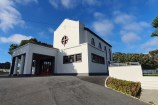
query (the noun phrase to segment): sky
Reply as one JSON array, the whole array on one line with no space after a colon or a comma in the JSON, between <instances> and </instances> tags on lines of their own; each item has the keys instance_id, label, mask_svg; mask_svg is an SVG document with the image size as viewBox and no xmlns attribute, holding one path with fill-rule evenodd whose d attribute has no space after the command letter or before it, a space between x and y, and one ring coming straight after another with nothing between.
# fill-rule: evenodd
<instances>
[{"instance_id":1,"label":"sky","mask_svg":"<svg viewBox=\"0 0 158 105\"><path fill-rule=\"evenodd\" d=\"M157 9L158 0L0 0L0 62L11 61L11 57L8 53L8 51L10 44L19 44L22 40L26 39L35 38L41 41L49 44L53 44L53 33L60 24L65 18L74 20L78 21L78 20L97 34L106 41L112 45L112 52L137 53L147 53L152 50L158 49L158 37L150 37L151 33L155 30L154 29L151 24L153 20L158 14L158 7Z\"/></svg>"}]
</instances>

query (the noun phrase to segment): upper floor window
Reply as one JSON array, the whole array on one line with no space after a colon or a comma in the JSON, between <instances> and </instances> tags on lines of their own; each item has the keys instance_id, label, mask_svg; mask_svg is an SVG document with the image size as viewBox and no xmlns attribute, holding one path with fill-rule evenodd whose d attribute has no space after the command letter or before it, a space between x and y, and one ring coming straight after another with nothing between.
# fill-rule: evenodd
<instances>
[{"instance_id":1,"label":"upper floor window","mask_svg":"<svg viewBox=\"0 0 158 105\"><path fill-rule=\"evenodd\" d=\"M91 44L94 46L95 46L95 42L93 37L91 40Z\"/></svg>"},{"instance_id":2,"label":"upper floor window","mask_svg":"<svg viewBox=\"0 0 158 105\"><path fill-rule=\"evenodd\" d=\"M99 49L102 49L101 43L99 43Z\"/></svg>"},{"instance_id":3,"label":"upper floor window","mask_svg":"<svg viewBox=\"0 0 158 105\"><path fill-rule=\"evenodd\" d=\"M112 60L111 57L111 50L109 48L109 52L110 62Z\"/></svg>"},{"instance_id":4,"label":"upper floor window","mask_svg":"<svg viewBox=\"0 0 158 105\"><path fill-rule=\"evenodd\" d=\"M104 46L104 50L106 55L106 60L107 58L107 50L106 46Z\"/></svg>"}]
</instances>

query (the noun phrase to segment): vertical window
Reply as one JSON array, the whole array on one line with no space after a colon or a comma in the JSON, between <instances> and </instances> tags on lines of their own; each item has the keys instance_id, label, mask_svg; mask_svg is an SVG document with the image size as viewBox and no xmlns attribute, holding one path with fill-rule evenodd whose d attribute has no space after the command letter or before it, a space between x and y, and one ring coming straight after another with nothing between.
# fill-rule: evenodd
<instances>
[{"instance_id":1,"label":"vertical window","mask_svg":"<svg viewBox=\"0 0 158 105\"><path fill-rule=\"evenodd\" d=\"M74 62L74 55L70 55L69 57L69 61L70 63Z\"/></svg>"},{"instance_id":2,"label":"vertical window","mask_svg":"<svg viewBox=\"0 0 158 105\"><path fill-rule=\"evenodd\" d=\"M111 50L109 48L109 52L110 62L111 60Z\"/></svg>"},{"instance_id":3,"label":"vertical window","mask_svg":"<svg viewBox=\"0 0 158 105\"><path fill-rule=\"evenodd\" d=\"M101 43L100 42L98 47L100 48L98 49L102 49Z\"/></svg>"},{"instance_id":4,"label":"vertical window","mask_svg":"<svg viewBox=\"0 0 158 105\"><path fill-rule=\"evenodd\" d=\"M104 46L104 50L106 55L106 60L107 58L107 50L106 46Z\"/></svg>"},{"instance_id":5,"label":"vertical window","mask_svg":"<svg viewBox=\"0 0 158 105\"><path fill-rule=\"evenodd\" d=\"M69 61L68 56L64 56L63 59L63 64L68 63L69 63Z\"/></svg>"},{"instance_id":6,"label":"vertical window","mask_svg":"<svg viewBox=\"0 0 158 105\"><path fill-rule=\"evenodd\" d=\"M76 54L76 61L82 61L82 55L80 54Z\"/></svg>"},{"instance_id":7,"label":"vertical window","mask_svg":"<svg viewBox=\"0 0 158 105\"><path fill-rule=\"evenodd\" d=\"M93 37L91 40L91 44L94 46L95 46L95 42Z\"/></svg>"}]
</instances>

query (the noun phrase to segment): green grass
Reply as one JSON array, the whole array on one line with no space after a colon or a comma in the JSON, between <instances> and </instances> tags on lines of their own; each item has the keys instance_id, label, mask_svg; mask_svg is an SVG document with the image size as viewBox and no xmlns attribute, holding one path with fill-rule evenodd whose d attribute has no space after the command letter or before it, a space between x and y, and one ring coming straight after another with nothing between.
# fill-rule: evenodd
<instances>
[{"instance_id":1,"label":"green grass","mask_svg":"<svg viewBox=\"0 0 158 105\"><path fill-rule=\"evenodd\" d=\"M158 73L154 74L143 74L143 76L158 76Z\"/></svg>"}]
</instances>

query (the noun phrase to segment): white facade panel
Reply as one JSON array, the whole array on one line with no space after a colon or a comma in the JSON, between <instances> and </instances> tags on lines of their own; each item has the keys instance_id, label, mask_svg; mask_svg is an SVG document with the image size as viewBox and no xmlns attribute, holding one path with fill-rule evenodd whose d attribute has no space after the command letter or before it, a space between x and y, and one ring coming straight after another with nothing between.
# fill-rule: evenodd
<instances>
[{"instance_id":1,"label":"white facade panel","mask_svg":"<svg viewBox=\"0 0 158 105\"><path fill-rule=\"evenodd\" d=\"M106 60L105 52L98 49L89 44L88 47L88 56L89 68L89 72L92 73L108 73L108 66ZM92 62L92 53L98 55L102 57L104 57L105 63L106 64L101 64Z\"/></svg>"},{"instance_id":2,"label":"white facade panel","mask_svg":"<svg viewBox=\"0 0 158 105\"><path fill-rule=\"evenodd\" d=\"M74 21L65 19L63 22L57 29L54 33L54 47L59 49L63 49L76 46L79 45L79 21ZM62 39L65 35L66 36L68 37L68 41L66 45L65 43L65 46L61 43Z\"/></svg>"},{"instance_id":3,"label":"white facade panel","mask_svg":"<svg viewBox=\"0 0 158 105\"><path fill-rule=\"evenodd\" d=\"M86 43L81 45L80 45L70 48L62 50L60 50L60 52L58 54L58 60L57 65L58 65L56 73L75 73L83 75L81 74L87 74L88 72L88 57L87 59L88 53L88 47ZM76 62L71 63L63 64L63 56L68 55L73 55L76 54L82 54L82 61Z\"/></svg>"}]
</instances>

